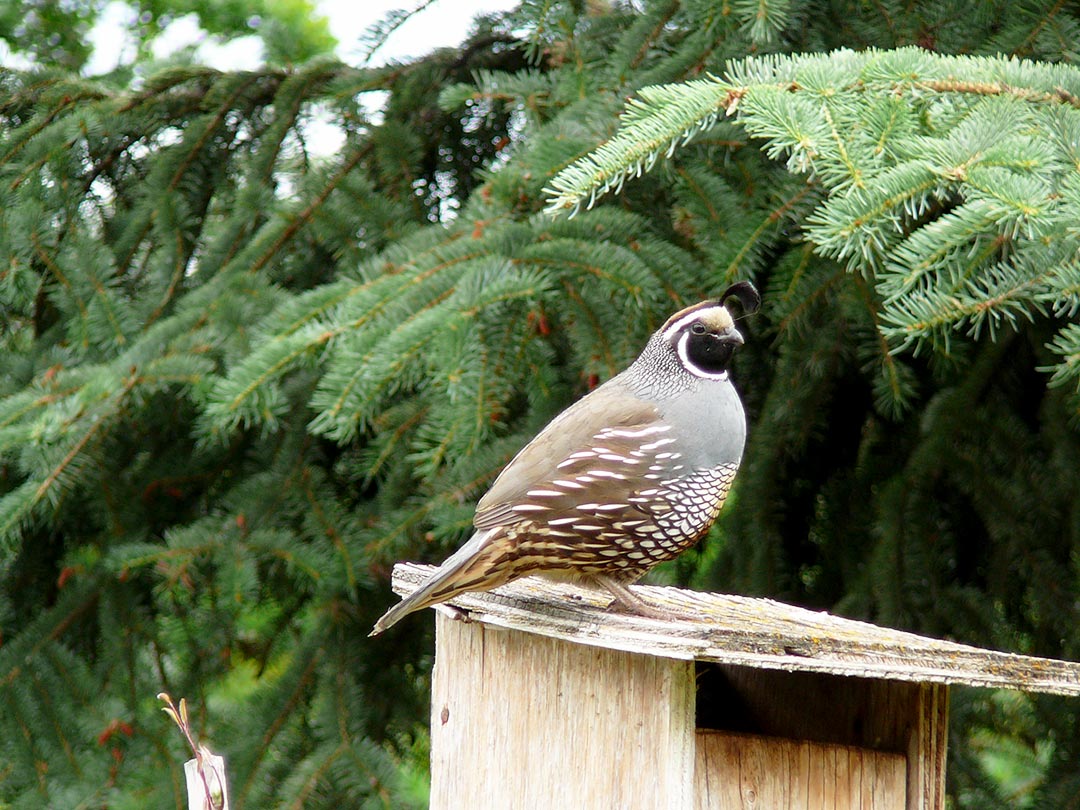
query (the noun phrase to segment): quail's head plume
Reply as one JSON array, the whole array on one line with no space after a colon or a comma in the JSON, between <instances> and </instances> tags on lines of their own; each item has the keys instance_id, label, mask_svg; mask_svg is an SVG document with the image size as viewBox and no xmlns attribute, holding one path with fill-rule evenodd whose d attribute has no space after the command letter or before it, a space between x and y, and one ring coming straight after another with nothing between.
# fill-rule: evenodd
<instances>
[{"instance_id":1,"label":"quail's head plume","mask_svg":"<svg viewBox=\"0 0 1080 810\"><path fill-rule=\"evenodd\" d=\"M477 506L473 536L418 588L379 619L371 634L379 634L409 613L469 591L486 591L529 574L541 573L594 581L607 588L624 607L648 614L649 608L626 587L654 566L698 543L716 519L741 461L747 431L742 405L729 377L729 363L743 339L725 302L736 298L744 315L756 310L761 300L750 282L733 284L719 299L701 302L675 313L655 332L633 364L558 415L510 461Z\"/></svg>"}]
</instances>

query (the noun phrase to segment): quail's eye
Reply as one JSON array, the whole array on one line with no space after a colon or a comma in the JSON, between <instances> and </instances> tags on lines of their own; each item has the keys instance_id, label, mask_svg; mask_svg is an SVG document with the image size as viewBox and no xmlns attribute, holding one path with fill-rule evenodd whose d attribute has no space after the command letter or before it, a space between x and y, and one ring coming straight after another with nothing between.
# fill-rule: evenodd
<instances>
[{"instance_id":1,"label":"quail's eye","mask_svg":"<svg viewBox=\"0 0 1080 810\"><path fill-rule=\"evenodd\" d=\"M700 322L695 322L691 327L691 332L696 335L704 335L707 330L704 324Z\"/></svg>"}]
</instances>

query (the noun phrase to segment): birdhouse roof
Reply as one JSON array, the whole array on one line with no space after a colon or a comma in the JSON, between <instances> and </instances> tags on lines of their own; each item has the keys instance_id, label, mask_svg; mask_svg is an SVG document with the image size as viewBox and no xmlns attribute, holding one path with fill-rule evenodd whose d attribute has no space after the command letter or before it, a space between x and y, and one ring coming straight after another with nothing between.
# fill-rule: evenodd
<instances>
[{"instance_id":1,"label":"birdhouse roof","mask_svg":"<svg viewBox=\"0 0 1080 810\"><path fill-rule=\"evenodd\" d=\"M647 618L607 609L612 597L607 593L537 577L528 577L489 593L467 593L436 609L453 614L467 612L470 620L593 646L676 659L708 661L754 668L811 672L900 681L966 685L1080 696L1080 663L1001 652L913 634L765 599L691 591L668 587L635 586L635 593L674 617L666 619ZM433 567L403 562L394 568L393 588L400 594L408 595L433 572Z\"/></svg>"}]
</instances>

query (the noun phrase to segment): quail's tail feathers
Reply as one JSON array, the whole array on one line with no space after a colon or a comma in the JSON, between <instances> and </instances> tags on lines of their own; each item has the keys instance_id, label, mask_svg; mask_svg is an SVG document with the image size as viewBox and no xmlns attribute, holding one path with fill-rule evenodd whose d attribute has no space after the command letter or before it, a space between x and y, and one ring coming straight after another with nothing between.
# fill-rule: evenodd
<instances>
[{"instance_id":1,"label":"quail's tail feathers","mask_svg":"<svg viewBox=\"0 0 1080 810\"><path fill-rule=\"evenodd\" d=\"M375 624L369 636L376 636L395 624L410 613L451 598L466 591L476 589L483 576L470 575L469 569L479 562L488 540L496 530L490 529L476 534L441 565L424 584L403 600L389 609ZM491 587L502 583L492 582Z\"/></svg>"}]
</instances>

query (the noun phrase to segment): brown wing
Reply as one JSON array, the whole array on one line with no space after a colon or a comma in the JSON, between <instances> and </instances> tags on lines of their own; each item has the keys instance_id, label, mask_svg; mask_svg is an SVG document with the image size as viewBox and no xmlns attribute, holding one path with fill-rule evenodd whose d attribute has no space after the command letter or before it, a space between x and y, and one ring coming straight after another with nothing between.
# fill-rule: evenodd
<instances>
[{"instance_id":1,"label":"brown wing","mask_svg":"<svg viewBox=\"0 0 1080 810\"><path fill-rule=\"evenodd\" d=\"M606 385L594 391L558 416L513 458L478 504L474 524L478 530L515 523L533 516L522 504L542 502L546 512L574 507L585 502L626 502L643 477L641 465L649 466L639 449L670 429L662 421L656 408L628 394L618 386ZM557 483L573 479L571 473L580 473L583 466L587 467L601 464L612 469L627 467L625 478L597 477L578 488ZM551 494L530 497L529 492L546 492ZM609 452L594 453L597 449Z\"/></svg>"}]
</instances>

